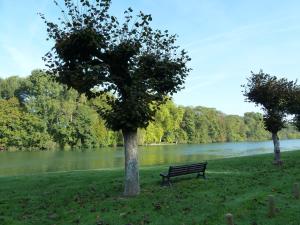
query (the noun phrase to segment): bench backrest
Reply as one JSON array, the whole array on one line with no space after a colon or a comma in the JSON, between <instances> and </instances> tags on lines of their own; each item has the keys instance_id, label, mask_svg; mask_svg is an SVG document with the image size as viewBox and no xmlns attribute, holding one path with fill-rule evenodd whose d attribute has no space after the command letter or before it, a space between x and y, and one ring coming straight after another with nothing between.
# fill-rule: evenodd
<instances>
[{"instance_id":1,"label":"bench backrest","mask_svg":"<svg viewBox=\"0 0 300 225\"><path fill-rule=\"evenodd\" d=\"M195 173L204 172L206 168L207 162L203 163L198 163L186 165L176 166L170 166L169 169L168 176L172 177L173 176L185 175L186 174Z\"/></svg>"}]
</instances>

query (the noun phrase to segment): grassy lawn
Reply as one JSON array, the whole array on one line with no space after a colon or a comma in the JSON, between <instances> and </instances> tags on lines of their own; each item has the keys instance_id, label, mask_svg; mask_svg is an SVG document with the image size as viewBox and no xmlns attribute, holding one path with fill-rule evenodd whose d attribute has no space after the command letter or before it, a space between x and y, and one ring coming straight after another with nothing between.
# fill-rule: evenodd
<instances>
[{"instance_id":1,"label":"grassy lawn","mask_svg":"<svg viewBox=\"0 0 300 225\"><path fill-rule=\"evenodd\" d=\"M0 224L21 224L65 225L70 224L98 225L155 224L188 225L196 224L219 225L226 224L224 217L226 213L230 212L234 215L235 225L300 225L300 200L295 200L292 195L292 187L295 182L300 182L300 151L282 153L284 164L281 168L272 165L272 155L266 155L236 158L208 161L207 179L194 179L195 175L186 176L174 179L173 187L161 187L159 173L167 170L168 166L146 167L141 169L141 195L135 198L123 198L121 194L123 187L123 170L114 170L75 172L22 176L0 177ZM267 203L270 193L275 196L278 213L274 218L268 218L267 213Z\"/></svg>"}]
</instances>

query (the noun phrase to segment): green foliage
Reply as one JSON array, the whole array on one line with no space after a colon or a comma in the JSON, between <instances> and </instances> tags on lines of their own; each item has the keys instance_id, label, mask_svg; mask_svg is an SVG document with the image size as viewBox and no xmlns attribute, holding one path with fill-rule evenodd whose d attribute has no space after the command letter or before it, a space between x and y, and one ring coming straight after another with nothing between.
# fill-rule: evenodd
<instances>
[{"instance_id":1,"label":"green foliage","mask_svg":"<svg viewBox=\"0 0 300 225\"><path fill-rule=\"evenodd\" d=\"M181 127L187 134L188 139L188 143L203 143L222 142L226 141L225 127L224 120L224 115L218 111L214 109L202 107L194 107L196 108L187 107L182 122Z\"/></svg>"},{"instance_id":2,"label":"green foliage","mask_svg":"<svg viewBox=\"0 0 300 225\"><path fill-rule=\"evenodd\" d=\"M258 74L251 72L251 76L247 79L248 83L242 87L246 88L244 89L244 95L249 102L253 102L257 105L261 106L264 111L264 121L266 129L272 133L276 134L280 130L285 127L286 118L288 111L288 107L290 103L290 99L293 98L294 91L297 83L293 81L289 81L285 78L278 79L276 76L272 76L268 74L263 73L261 70Z\"/></svg>"},{"instance_id":3,"label":"green foliage","mask_svg":"<svg viewBox=\"0 0 300 225\"><path fill-rule=\"evenodd\" d=\"M40 72L33 72L32 76L29 77L30 85L27 90L28 94L27 100L25 104L27 110L37 115L45 120L48 126L48 132L59 145L62 148L69 146L72 148L80 148L82 147L87 148L111 145L114 143L109 136L111 136L110 132L106 132L99 134L99 128L96 124L102 125L104 120L100 118L96 110L90 107L85 96L79 94L73 89L67 89L67 87L61 85L53 80L43 72L39 71Z\"/></svg>"},{"instance_id":4,"label":"green foliage","mask_svg":"<svg viewBox=\"0 0 300 225\"><path fill-rule=\"evenodd\" d=\"M22 85L24 81L25 80L16 76L13 76L6 79L0 79L0 99L9 99L15 97L19 97L21 93L19 93L20 88Z\"/></svg>"},{"instance_id":5,"label":"green foliage","mask_svg":"<svg viewBox=\"0 0 300 225\"><path fill-rule=\"evenodd\" d=\"M58 81L71 87L91 98L103 93L109 93L106 97L109 106L99 111L109 127L114 130L135 131L139 128L146 128L154 119L155 113L160 105L166 101L165 96L174 94L182 88L185 78L190 70L186 65L190 59L184 50L180 51L176 43L177 35L170 35L168 31L153 30L150 26L152 17L141 12L134 19L131 7L124 12L124 19L122 23L108 12L111 2L107 0L100 0L92 3L87 0L74 3L73 1L65 0L65 14L60 19L61 23L57 24L47 21L41 13L41 17L46 23L49 38L55 41L54 49L45 55L45 60L50 72ZM175 139L166 134L165 139Z\"/></svg>"},{"instance_id":6,"label":"green foliage","mask_svg":"<svg viewBox=\"0 0 300 225\"><path fill-rule=\"evenodd\" d=\"M263 116L259 113L250 112L244 114L244 121L246 128L246 133L245 131L246 139L248 140L257 141L267 139L270 137L268 132L264 129L264 125Z\"/></svg>"},{"instance_id":7,"label":"green foliage","mask_svg":"<svg viewBox=\"0 0 300 225\"><path fill-rule=\"evenodd\" d=\"M186 132L188 138L188 142L191 143L195 140L196 133L195 126L195 115L194 111L190 108L186 108L181 125L182 129Z\"/></svg>"},{"instance_id":8,"label":"green foliage","mask_svg":"<svg viewBox=\"0 0 300 225\"><path fill-rule=\"evenodd\" d=\"M11 98L8 100L0 100L0 138L0 145L8 148L12 147L16 147L20 150L25 149L27 150L32 149L38 149L42 150L48 148L51 144L51 139L49 135L46 131L46 125L43 120L42 120L36 116L26 112L21 108L19 101L15 98Z\"/></svg>"},{"instance_id":9,"label":"green foliage","mask_svg":"<svg viewBox=\"0 0 300 225\"><path fill-rule=\"evenodd\" d=\"M226 133L227 135L226 140L230 142L241 141L245 140L246 138L246 127L243 118L238 116L232 115L225 117L226 131L227 131Z\"/></svg>"},{"instance_id":10,"label":"green foliage","mask_svg":"<svg viewBox=\"0 0 300 225\"><path fill-rule=\"evenodd\" d=\"M300 133L297 129L297 126L296 128L293 122L288 124L287 124L286 128L282 130L278 133L281 140L282 139L299 139L300 137Z\"/></svg>"},{"instance_id":11,"label":"green foliage","mask_svg":"<svg viewBox=\"0 0 300 225\"><path fill-rule=\"evenodd\" d=\"M293 123L296 128L300 131L300 87L298 84L292 92L290 100L289 98L288 107L288 112L293 115L294 115Z\"/></svg>"},{"instance_id":12,"label":"green foliage","mask_svg":"<svg viewBox=\"0 0 300 225\"><path fill-rule=\"evenodd\" d=\"M298 131L300 131L300 113L296 115L295 114L294 120L294 124L296 128L297 126Z\"/></svg>"},{"instance_id":13,"label":"green foliage","mask_svg":"<svg viewBox=\"0 0 300 225\"><path fill-rule=\"evenodd\" d=\"M123 145L122 133L113 131L107 127L103 118L98 113L101 109L109 107L106 102L106 96L100 96L92 99L88 99L73 89L69 89L53 80L42 71L36 70L28 78L22 78L22 84L13 93L22 93L19 98L1 99L0 110L0 145L18 149L42 149L95 148L99 147ZM209 143L231 141L256 141L270 139L270 135L264 128L263 116L259 113L247 113L243 116L227 115L212 108L198 107L188 107L176 106L171 100L167 100L166 104L161 105L155 116L155 121L149 123L146 129L142 128L138 130L138 141L139 145L150 144L173 143ZM282 129L279 133L280 138L300 138L300 134L293 125L287 124L287 129ZM7 93L5 87L2 92ZM6 82L5 78L0 82Z\"/></svg>"}]
</instances>

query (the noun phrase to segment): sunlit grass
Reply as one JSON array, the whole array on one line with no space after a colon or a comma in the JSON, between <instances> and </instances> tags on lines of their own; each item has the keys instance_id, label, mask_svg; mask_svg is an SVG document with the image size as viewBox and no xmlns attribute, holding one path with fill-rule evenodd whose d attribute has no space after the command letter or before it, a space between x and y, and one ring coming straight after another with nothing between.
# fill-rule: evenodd
<instances>
[{"instance_id":1,"label":"sunlit grass","mask_svg":"<svg viewBox=\"0 0 300 225\"><path fill-rule=\"evenodd\" d=\"M295 200L292 195L293 184L300 181L300 151L283 153L284 165L280 167L272 166L272 154L265 155L208 161L207 179L196 179L194 175L174 179L173 188L161 187L159 173L167 170L168 166L146 167L141 169L141 194L135 198L126 198L122 197L123 170L82 171L23 176L4 177L0 178L0 224L63 224L108 224L112 225L139 224L186 224L201 224L220 225L225 223L224 215L229 212L233 214L236 224L244 225L249 224L277 225L281 224L288 225L300 225L300 200ZM274 218L268 218L267 213L267 201L270 194L275 196L278 213Z\"/></svg>"}]
</instances>

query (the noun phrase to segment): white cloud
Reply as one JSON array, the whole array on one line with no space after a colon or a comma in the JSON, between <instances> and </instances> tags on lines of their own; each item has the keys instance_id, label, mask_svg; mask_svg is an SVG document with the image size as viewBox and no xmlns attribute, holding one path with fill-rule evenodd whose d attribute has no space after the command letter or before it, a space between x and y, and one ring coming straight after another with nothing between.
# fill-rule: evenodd
<instances>
[{"instance_id":1,"label":"white cloud","mask_svg":"<svg viewBox=\"0 0 300 225\"><path fill-rule=\"evenodd\" d=\"M233 42L240 39L247 38L251 35L259 35L276 33L292 31L299 30L300 26L298 25L300 17L285 17L287 18L282 18L274 20L266 21L258 23L241 26L227 32L219 33L209 36L197 40L186 44L183 48L190 49L194 52L196 52L200 49L198 47L217 44L218 43L229 42L227 41ZM290 24L293 22L297 22L297 25L292 25L286 26L286 24Z\"/></svg>"}]
</instances>

